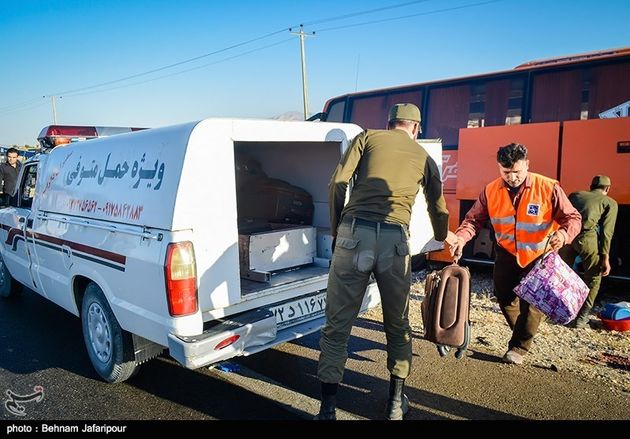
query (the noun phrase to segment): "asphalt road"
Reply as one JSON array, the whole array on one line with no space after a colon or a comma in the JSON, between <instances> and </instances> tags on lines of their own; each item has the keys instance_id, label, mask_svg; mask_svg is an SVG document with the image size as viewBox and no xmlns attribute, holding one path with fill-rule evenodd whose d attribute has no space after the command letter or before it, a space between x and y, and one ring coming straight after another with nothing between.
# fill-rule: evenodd
<instances>
[{"instance_id":1,"label":"asphalt road","mask_svg":"<svg viewBox=\"0 0 630 439\"><path fill-rule=\"evenodd\" d=\"M102 382L93 370L85 349L79 319L32 292L26 290L15 301L0 301L0 396L2 400L0 419L15 420L77 419L82 420L165 420L260 419L281 420L300 419L297 415L284 409L269 399L250 392L214 376L206 369L191 371L179 366L175 361L162 357L145 363L137 376L127 382L113 385ZM45 396L41 402L24 402L25 416L14 416L5 406L7 389L19 395L34 394L34 386L42 386Z\"/></svg>"},{"instance_id":2,"label":"asphalt road","mask_svg":"<svg viewBox=\"0 0 630 439\"><path fill-rule=\"evenodd\" d=\"M0 302L0 421L40 420L279 420L284 421L308 419L316 412L319 386L315 373L318 355L318 333L227 364L232 373L203 368L195 371L184 369L165 356L144 364L138 375L124 383L114 385L102 383L93 371L84 347L79 319L31 292L25 292L17 300ZM414 370L407 382L407 393L411 401L408 420L545 420L630 420L630 394L608 391L597 383L587 382L567 372L502 364L499 358L471 350L464 359L456 360L452 355L442 359L433 345L417 337L414 341ZM384 337L380 323L359 318L351 338L348 366L338 397L339 417L345 419L382 419L388 386ZM23 402L24 417L15 416L6 406L8 390L21 395L33 394L35 386L41 386L44 396L43 400Z\"/></svg>"}]
</instances>

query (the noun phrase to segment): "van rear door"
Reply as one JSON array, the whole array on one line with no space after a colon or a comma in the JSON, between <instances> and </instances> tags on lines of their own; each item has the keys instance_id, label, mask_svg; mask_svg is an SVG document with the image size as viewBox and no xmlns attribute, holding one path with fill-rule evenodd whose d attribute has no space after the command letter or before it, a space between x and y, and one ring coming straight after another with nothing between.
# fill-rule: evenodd
<instances>
[{"instance_id":1,"label":"van rear door","mask_svg":"<svg viewBox=\"0 0 630 439\"><path fill-rule=\"evenodd\" d=\"M433 238L433 231L427 209L427 205L422 188L420 188L415 200L410 223L410 249L411 255L415 255L443 249L443 242L437 241ZM442 144L440 139L418 139L417 141L435 161L442 176Z\"/></svg>"}]
</instances>

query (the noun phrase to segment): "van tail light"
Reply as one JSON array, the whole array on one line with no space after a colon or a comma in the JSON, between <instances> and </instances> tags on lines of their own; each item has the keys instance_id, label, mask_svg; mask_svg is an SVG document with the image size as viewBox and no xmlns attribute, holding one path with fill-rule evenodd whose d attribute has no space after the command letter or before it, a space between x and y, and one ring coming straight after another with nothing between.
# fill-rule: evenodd
<instances>
[{"instance_id":1,"label":"van tail light","mask_svg":"<svg viewBox=\"0 0 630 439\"><path fill-rule=\"evenodd\" d=\"M196 312L198 308L197 289L196 264L192 242L187 241L178 243L170 243L167 248L165 266L165 273L167 300L170 316L180 316L192 314Z\"/></svg>"}]
</instances>

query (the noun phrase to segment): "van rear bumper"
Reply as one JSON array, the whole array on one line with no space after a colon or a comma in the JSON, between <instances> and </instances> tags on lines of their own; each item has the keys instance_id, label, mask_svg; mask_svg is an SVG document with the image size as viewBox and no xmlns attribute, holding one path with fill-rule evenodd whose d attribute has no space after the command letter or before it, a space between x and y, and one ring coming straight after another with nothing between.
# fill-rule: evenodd
<instances>
[{"instance_id":1,"label":"van rear bumper","mask_svg":"<svg viewBox=\"0 0 630 439\"><path fill-rule=\"evenodd\" d=\"M169 354L182 365L190 369L194 369L219 362L242 354L245 349L266 345L275 340L277 335L276 319L272 311L265 309L259 309L221 320L217 324L197 336L177 336L172 334L168 334L168 342ZM218 344L232 336L237 336L236 341L225 347L217 349Z\"/></svg>"},{"instance_id":2,"label":"van rear bumper","mask_svg":"<svg viewBox=\"0 0 630 439\"><path fill-rule=\"evenodd\" d=\"M217 320L217 324L205 330L202 334L194 336L177 336L172 334L168 334L168 346L170 355L186 368L194 369L224 361L237 356L247 356L267 349L281 343L293 340L317 331L325 324L325 316L317 316L280 329L273 311L266 307ZM360 314L379 304L380 296L374 282L368 286L361 308ZM220 343L229 338L234 336L238 338L231 344L222 348L216 348Z\"/></svg>"}]
</instances>

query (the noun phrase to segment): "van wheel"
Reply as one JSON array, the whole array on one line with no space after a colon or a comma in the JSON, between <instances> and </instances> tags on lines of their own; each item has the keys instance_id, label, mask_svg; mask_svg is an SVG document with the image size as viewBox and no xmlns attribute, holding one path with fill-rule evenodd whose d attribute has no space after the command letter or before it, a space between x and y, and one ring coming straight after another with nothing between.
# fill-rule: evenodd
<instances>
[{"instance_id":1,"label":"van wheel","mask_svg":"<svg viewBox=\"0 0 630 439\"><path fill-rule=\"evenodd\" d=\"M112 311L101 289L93 282L87 286L83 300L81 318L84 339L89 357L97 373L106 381L110 383L122 382L133 376L139 367L135 360L131 334L121 328Z\"/></svg>"},{"instance_id":2,"label":"van wheel","mask_svg":"<svg viewBox=\"0 0 630 439\"><path fill-rule=\"evenodd\" d=\"M0 258L0 297L3 298L8 299L16 297L22 290L22 285L13 278L10 274L8 270L1 257Z\"/></svg>"}]
</instances>

